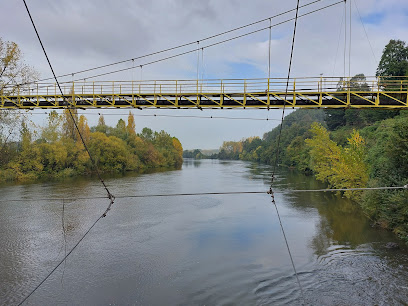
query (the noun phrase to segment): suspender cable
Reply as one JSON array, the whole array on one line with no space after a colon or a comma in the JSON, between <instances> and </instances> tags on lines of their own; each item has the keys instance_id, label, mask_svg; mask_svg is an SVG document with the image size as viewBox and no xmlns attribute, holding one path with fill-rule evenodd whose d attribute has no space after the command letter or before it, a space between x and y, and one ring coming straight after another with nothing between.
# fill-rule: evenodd
<instances>
[{"instance_id":1,"label":"suspender cable","mask_svg":"<svg viewBox=\"0 0 408 306\"><path fill-rule=\"evenodd\" d=\"M268 56L268 82L269 82L271 71L271 30L272 28L271 19L269 19L269 39Z\"/></svg>"},{"instance_id":2,"label":"suspender cable","mask_svg":"<svg viewBox=\"0 0 408 306\"><path fill-rule=\"evenodd\" d=\"M199 71L200 55L200 48L199 41L197 41L197 82L199 79Z\"/></svg>"},{"instance_id":3,"label":"suspender cable","mask_svg":"<svg viewBox=\"0 0 408 306\"><path fill-rule=\"evenodd\" d=\"M351 0L349 0L349 35L349 78L351 78L351 55L352 37L352 5Z\"/></svg>"},{"instance_id":4,"label":"suspender cable","mask_svg":"<svg viewBox=\"0 0 408 306\"><path fill-rule=\"evenodd\" d=\"M344 14L345 18L344 27L344 67L343 76L346 77L346 57L347 39L347 10L346 1L348 0L344 0Z\"/></svg>"},{"instance_id":5,"label":"suspender cable","mask_svg":"<svg viewBox=\"0 0 408 306\"><path fill-rule=\"evenodd\" d=\"M204 68L205 70L204 63L204 48L201 48L201 52L202 50L201 55L201 79L203 83L204 77Z\"/></svg>"}]
</instances>

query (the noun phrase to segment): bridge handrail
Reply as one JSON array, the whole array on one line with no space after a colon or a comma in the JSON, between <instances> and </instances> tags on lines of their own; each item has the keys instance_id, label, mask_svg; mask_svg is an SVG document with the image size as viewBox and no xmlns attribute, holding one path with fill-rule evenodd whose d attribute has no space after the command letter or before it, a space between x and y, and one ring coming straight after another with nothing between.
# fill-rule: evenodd
<instances>
[{"instance_id":1,"label":"bridge handrail","mask_svg":"<svg viewBox=\"0 0 408 306\"><path fill-rule=\"evenodd\" d=\"M283 78L274 78L268 79L257 78L255 79L211 79L189 80L144 80L122 81L90 81L62 82L61 85L64 95L132 94L175 95L179 95L195 93L219 93L281 92L285 92L287 80ZM306 77L290 78L288 88L288 93L317 92L342 92L350 90L357 92L380 92L387 91L406 92L408 89L408 77L389 76L373 77L368 77L364 80L358 80L347 77L322 77ZM0 93L3 96L60 96L59 91L55 83L35 83L18 86L5 86Z\"/></svg>"}]
</instances>

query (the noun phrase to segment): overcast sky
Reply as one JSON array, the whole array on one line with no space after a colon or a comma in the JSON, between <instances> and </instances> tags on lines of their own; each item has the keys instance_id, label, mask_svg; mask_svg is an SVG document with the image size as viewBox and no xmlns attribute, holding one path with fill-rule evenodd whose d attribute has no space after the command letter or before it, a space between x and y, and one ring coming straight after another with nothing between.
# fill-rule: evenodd
<instances>
[{"instance_id":1,"label":"overcast sky","mask_svg":"<svg viewBox=\"0 0 408 306\"><path fill-rule=\"evenodd\" d=\"M197 40L296 8L296 0L128 0L26 0L36 25L57 75L76 72L80 70L127 59ZM265 121L136 116L157 114L200 116L248 117L280 119L280 110L154 110L132 110L136 117L136 128L139 132L145 125L155 130L164 130L180 139L185 149L201 148L206 149L218 148L224 140L236 140L251 136L261 136L280 122L272 120ZM408 0L352 0L352 13L351 76L360 73L374 75L384 47L390 39L408 40ZM299 19L294 54L292 77L315 76L343 76L344 24L344 3ZM263 78L268 76L268 30L204 50L204 60L200 65L200 78ZM21 47L26 62L39 71L41 78L51 77L50 71L27 14L22 0L0 0L0 36L5 40L16 42ZM197 73L197 53L187 55L152 65L144 66L141 73L139 66L162 57L194 49L195 44L171 52L134 61L136 69L91 80L121 80L194 79ZM271 57L271 77L285 77L287 73L293 28L293 21L272 28ZM228 38L269 26L269 21L215 39L202 42L200 47ZM119 118L125 118L127 110L101 110L108 124L114 125ZM337 2L336 0L322 0L301 10L300 14ZM44 111L38 111L31 116L35 122L44 122ZM294 11L271 21L275 23L294 17ZM88 117L90 125L95 125L99 116L95 112ZM93 74L110 70L106 69L86 74L75 74L74 78L89 77ZM132 61L109 69L117 69L133 67ZM313 0L300 0L301 6ZM365 27L369 41L366 36L361 20L360 15ZM68 82L72 77L60 79Z\"/></svg>"}]
</instances>

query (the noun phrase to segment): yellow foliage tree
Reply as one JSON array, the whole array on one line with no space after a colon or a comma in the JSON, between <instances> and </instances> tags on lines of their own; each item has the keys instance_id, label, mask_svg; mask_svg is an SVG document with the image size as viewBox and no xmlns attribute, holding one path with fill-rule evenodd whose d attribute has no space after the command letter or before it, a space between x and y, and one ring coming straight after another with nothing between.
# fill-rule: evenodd
<instances>
[{"instance_id":1,"label":"yellow foliage tree","mask_svg":"<svg viewBox=\"0 0 408 306\"><path fill-rule=\"evenodd\" d=\"M354 188L365 187L368 181L368 169L364 160L365 156L365 144L364 139L360 136L358 132L354 131L348 139L348 146L343 148L330 139L330 134L320 123L313 123L311 127L311 131L314 135L312 139L306 139L306 145L310 148L311 168L315 173L317 179L328 183L331 187L339 189L342 188ZM349 198L358 199L362 193L356 192L346 191L345 196Z\"/></svg>"}]
</instances>

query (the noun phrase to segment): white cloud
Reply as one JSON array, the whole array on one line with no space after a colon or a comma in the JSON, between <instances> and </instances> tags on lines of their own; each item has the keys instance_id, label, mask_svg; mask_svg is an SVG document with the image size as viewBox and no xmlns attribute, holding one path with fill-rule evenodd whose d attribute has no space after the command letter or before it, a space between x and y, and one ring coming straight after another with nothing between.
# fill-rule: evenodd
<instances>
[{"instance_id":1,"label":"white cloud","mask_svg":"<svg viewBox=\"0 0 408 306\"><path fill-rule=\"evenodd\" d=\"M227 0L223 1L209 0L197 1L185 0L125 1L103 0L72 0L58 1L30 0L28 4L41 36L57 74L68 73L141 55L203 38L248 23L265 18L295 7L296 0L285 1L273 0ZM332 75L335 61L336 67L334 74L343 74L343 35L340 31L345 6L341 4L299 19L294 54L292 76L318 76L321 72L326 76ZM242 72L234 70L234 65L245 63L253 66L264 78L267 74L268 48L268 30L204 50L204 68L206 77L244 77ZM405 40L408 35L407 19L408 5L407 0L352 0L357 2L363 18L382 15L365 26L378 61L386 43L392 38ZM159 122L155 121L157 129L166 128L182 139L186 147L218 147L225 139L236 139L253 134L262 135L259 131L262 125L233 122L210 123L204 120L191 122L187 125L197 126L194 134L181 120L176 123L163 119ZM4 39L17 42L25 54L26 61L37 68L43 77L50 77L50 72L22 3L18 1L0 1L2 16L0 22L1 34ZM356 10L353 4L351 74L362 73L373 75L376 69L376 64ZM143 79L194 78L196 74L197 53L180 57L143 68ZM272 76L286 76L293 28L293 22L272 28ZM139 79L141 70L137 68L134 72L128 71L106 77L106 79ZM161 57L196 48L194 44L186 48L134 62L136 66ZM230 37L268 26L268 21L226 36ZM301 13L336 2L335 0L322 0L315 5L302 9ZM277 23L294 16L293 12L275 19ZM265 117L271 113L253 111L254 116ZM247 116L248 109L232 113ZM132 63L125 63L116 68L131 67ZM201 47L221 39L201 43ZM196 137L200 132L205 130L205 136ZM340 34L340 43L336 59L336 52ZM309 1L300 1L303 5ZM279 110L275 117L279 117Z\"/></svg>"}]
</instances>

